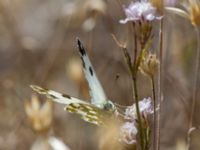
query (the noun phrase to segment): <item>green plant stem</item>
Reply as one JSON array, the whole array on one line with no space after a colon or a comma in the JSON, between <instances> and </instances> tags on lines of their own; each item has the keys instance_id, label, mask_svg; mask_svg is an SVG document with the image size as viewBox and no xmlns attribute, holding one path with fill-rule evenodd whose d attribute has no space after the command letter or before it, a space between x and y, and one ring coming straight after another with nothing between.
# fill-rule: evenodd
<instances>
[{"instance_id":1,"label":"green plant stem","mask_svg":"<svg viewBox=\"0 0 200 150\"><path fill-rule=\"evenodd\" d=\"M154 121L153 126L154 129L153 132L154 130L153 135L153 149L155 150L156 146L156 128L157 118L156 105L157 105L156 102L156 96L155 87L154 78L152 75L151 79L152 89L153 103L153 112L154 110L153 121Z\"/></svg>"},{"instance_id":2,"label":"green plant stem","mask_svg":"<svg viewBox=\"0 0 200 150\"><path fill-rule=\"evenodd\" d=\"M156 117L157 117L156 130L156 149L154 150L160 150L160 119L161 113L162 93L162 85L163 87L162 83L163 67L163 19L160 20L160 24L159 39L160 37L159 42L159 55L160 65L158 71L158 93L157 97L158 95L157 101L158 99L158 113Z\"/></svg>"},{"instance_id":3,"label":"green plant stem","mask_svg":"<svg viewBox=\"0 0 200 150\"><path fill-rule=\"evenodd\" d=\"M136 76L132 74L132 80L133 84L134 96L136 103L136 111L138 120L139 130L140 139L141 145L141 149L144 150L145 145L144 144L144 135L143 130L141 117L139 107L138 90L137 92L137 84L136 80L137 82Z\"/></svg>"},{"instance_id":4,"label":"green plant stem","mask_svg":"<svg viewBox=\"0 0 200 150\"><path fill-rule=\"evenodd\" d=\"M145 147L144 136L142 123L139 107L139 101L138 97L137 82L137 57L138 53L137 40L136 25L137 24L133 23L134 35L134 58L133 67L131 72L133 85L134 95L134 97L136 105L136 110L138 121L139 130L140 140L140 146L142 150L145 150Z\"/></svg>"}]
</instances>

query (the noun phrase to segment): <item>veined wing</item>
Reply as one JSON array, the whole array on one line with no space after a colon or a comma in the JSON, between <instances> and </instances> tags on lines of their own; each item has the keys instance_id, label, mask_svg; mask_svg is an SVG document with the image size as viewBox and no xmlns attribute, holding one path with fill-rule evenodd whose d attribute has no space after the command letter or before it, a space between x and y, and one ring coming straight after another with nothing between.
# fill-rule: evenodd
<instances>
[{"instance_id":1,"label":"veined wing","mask_svg":"<svg viewBox=\"0 0 200 150\"><path fill-rule=\"evenodd\" d=\"M36 85L30 85L31 88L38 93L42 95L46 95L46 96L54 101L59 103L69 105L67 104L75 103L88 104L88 103L77 98L72 97L66 94L62 94L58 92L51 90L46 89Z\"/></svg>"},{"instance_id":2,"label":"veined wing","mask_svg":"<svg viewBox=\"0 0 200 150\"><path fill-rule=\"evenodd\" d=\"M79 39L77 39L77 42L79 51L83 66L84 73L89 85L91 98L91 103L95 105L100 108L103 108L103 104L106 102L107 98L105 93L98 79L91 63L84 47Z\"/></svg>"},{"instance_id":3,"label":"veined wing","mask_svg":"<svg viewBox=\"0 0 200 150\"><path fill-rule=\"evenodd\" d=\"M80 115L82 119L93 124L98 125L104 125L104 121L106 118L107 117L112 115L111 113L104 110L91 104L76 98L72 97L68 95L59 93L52 90L45 89L35 85L31 85L30 87L35 91L40 94L47 96L49 98L54 101L62 104L66 104L65 110L71 113L74 113Z\"/></svg>"},{"instance_id":4,"label":"veined wing","mask_svg":"<svg viewBox=\"0 0 200 150\"><path fill-rule=\"evenodd\" d=\"M68 105L65 108L65 110L71 113L74 113L80 115L82 119L86 121L87 122L89 122L96 125L105 125L106 123L106 119L107 121L109 117L113 116L114 115L110 112L106 111L105 110L95 106L96 105L92 105L88 103L89 104L76 103L72 103Z\"/></svg>"}]
</instances>

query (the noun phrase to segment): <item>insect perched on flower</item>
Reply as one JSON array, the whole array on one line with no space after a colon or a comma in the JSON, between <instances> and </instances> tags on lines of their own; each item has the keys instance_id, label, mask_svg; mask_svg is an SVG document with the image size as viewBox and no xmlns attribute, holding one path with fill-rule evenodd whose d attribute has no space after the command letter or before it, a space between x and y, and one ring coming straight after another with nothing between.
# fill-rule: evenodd
<instances>
[{"instance_id":1,"label":"insect perched on flower","mask_svg":"<svg viewBox=\"0 0 200 150\"><path fill-rule=\"evenodd\" d=\"M84 47L79 39L77 39L77 43L81 60L82 60L82 62L84 73L90 87L91 103L89 103L80 99L72 97L66 94L62 94L51 90L45 89L35 85L30 86L32 89L40 94L45 95L49 98L56 102L64 104L66 104L65 110L71 113L79 114L82 118L84 120L91 123L98 125L104 125L104 121L107 120L108 117L117 116L118 113L116 108L112 101L108 100L108 99L98 79L91 63Z\"/></svg>"}]
</instances>

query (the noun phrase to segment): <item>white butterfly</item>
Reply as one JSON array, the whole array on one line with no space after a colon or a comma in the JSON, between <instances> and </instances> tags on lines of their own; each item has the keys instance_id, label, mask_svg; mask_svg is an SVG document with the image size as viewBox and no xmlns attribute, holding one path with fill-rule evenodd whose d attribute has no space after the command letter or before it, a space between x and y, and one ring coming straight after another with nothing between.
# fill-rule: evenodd
<instances>
[{"instance_id":1,"label":"white butterfly","mask_svg":"<svg viewBox=\"0 0 200 150\"><path fill-rule=\"evenodd\" d=\"M98 125L104 124L104 119L105 121L108 117L115 116L118 114L115 106L112 101L108 100L104 91L98 79L91 63L84 47L79 39L77 39L77 43L79 51L80 56L82 61L84 73L90 87L91 103L86 102L77 98L72 97L68 95L59 93L51 90L45 89L35 85L30 86L32 89L40 94L46 95L46 96L54 101L59 103L66 104L65 110L69 112L79 114L85 121Z\"/></svg>"}]
</instances>

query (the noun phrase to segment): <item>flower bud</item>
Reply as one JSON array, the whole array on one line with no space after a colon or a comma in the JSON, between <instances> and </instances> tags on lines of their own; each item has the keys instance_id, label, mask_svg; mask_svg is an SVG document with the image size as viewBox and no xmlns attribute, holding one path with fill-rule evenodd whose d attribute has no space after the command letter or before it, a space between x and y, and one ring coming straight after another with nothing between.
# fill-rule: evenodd
<instances>
[{"instance_id":1,"label":"flower bud","mask_svg":"<svg viewBox=\"0 0 200 150\"><path fill-rule=\"evenodd\" d=\"M148 54L141 63L140 66L140 68L141 72L151 77L154 75L157 70L159 64L159 60L157 59L155 54Z\"/></svg>"}]
</instances>

